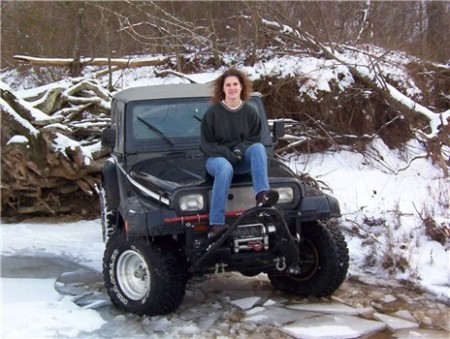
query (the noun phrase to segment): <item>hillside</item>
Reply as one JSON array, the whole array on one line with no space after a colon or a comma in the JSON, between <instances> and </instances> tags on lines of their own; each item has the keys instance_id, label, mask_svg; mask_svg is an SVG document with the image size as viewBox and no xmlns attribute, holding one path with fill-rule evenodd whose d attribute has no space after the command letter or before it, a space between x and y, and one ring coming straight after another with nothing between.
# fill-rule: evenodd
<instances>
[{"instance_id":1,"label":"hillside","mask_svg":"<svg viewBox=\"0 0 450 339\"><path fill-rule=\"evenodd\" d=\"M393 277L408 284L421 286L445 299L449 298L450 270L448 266L450 230L449 199L450 194L449 165L450 67L429 63L398 52L388 52L372 46L359 50L344 46L333 58L300 54L288 56L269 56L251 66L243 64L236 65L248 73L257 91L261 92L270 118L286 118L288 134L277 147L277 155L306 180L327 189L339 199L343 213L342 224L351 251L351 275L362 271ZM190 82L210 82L228 66L235 64L234 55L228 55L226 65L218 69L203 65L201 73L181 74L166 66L153 66L121 69L101 77L94 76L104 68L85 66L82 78L62 77L60 81L42 85L32 67L25 78L13 69L2 73L2 120L7 123L2 125L2 217L21 218L32 215L47 215L76 214L84 218L97 217L99 209L96 195L101 165L108 155L108 150L102 149L99 140L102 128L107 125L111 96L115 91L133 86ZM107 90L109 84L114 85L114 91Z\"/></svg>"},{"instance_id":2,"label":"hillside","mask_svg":"<svg viewBox=\"0 0 450 339\"><path fill-rule=\"evenodd\" d=\"M359 50L345 46L333 58L315 57L303 54L267 57L251 66L241 65L253 81L255 90L261 92L269 118L287 118L290 136L279 144L277 152L281 155L322 152L331 149L364 152L369 144L379 138L389 149L403 151L411 140L416 140L424 146L421 151L406 159L407 163L417 158L426 158L442 170L443 176L448 176L449 154L450 78L449 66L430 63L396 52L388 52L372 46ZM58 81L35 87L44 80L36 75L34 66L24 77L14 69L2 73L2 119L8 123L2 127L2 215L77 213L87 216L97 212L95 188L99 181L99 170L108 153L107 149L102 149L99 142L102 128L107 127L111 96L115 91L136 85L184 82L205 82L213 80L226 66L216 69L203 66L203 73L182 74L171 69L169 65L119 69L109 76L100 67L86 66L82 78L63 77ZM229 66L237 63L232 54L226 58ZM23 123L17 123L21 118L31 123L24 131ZM151 56L146 60L164 60L163 56ZM394 175L397 169L389 169ZM29 142L31 137L37 142Z\"/></svg>"}]
</instances>

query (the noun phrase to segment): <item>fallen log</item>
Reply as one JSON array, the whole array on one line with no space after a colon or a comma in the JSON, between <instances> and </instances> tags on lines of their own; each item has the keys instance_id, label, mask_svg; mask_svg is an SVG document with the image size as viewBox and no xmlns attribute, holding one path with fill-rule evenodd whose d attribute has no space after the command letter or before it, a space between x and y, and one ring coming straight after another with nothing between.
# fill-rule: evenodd
<instances>
[{"instance_id":1,"label":"fallen log","mask_svg":"<svg viewBox=\"0 0 450 339\"><path fill-rule=\"evenodd\" d=\"M131 68L150 66L159 66L168 64L170 58L148 58L138 59L116 58L98 58L82 57L80 60L80 66L117 66ZM43 58L21 55L16 55L12 58L17 59L18 63L45 66L52 66L69 67L73 64L74 60L73 58Z\"/></svg>"}]
</instances>

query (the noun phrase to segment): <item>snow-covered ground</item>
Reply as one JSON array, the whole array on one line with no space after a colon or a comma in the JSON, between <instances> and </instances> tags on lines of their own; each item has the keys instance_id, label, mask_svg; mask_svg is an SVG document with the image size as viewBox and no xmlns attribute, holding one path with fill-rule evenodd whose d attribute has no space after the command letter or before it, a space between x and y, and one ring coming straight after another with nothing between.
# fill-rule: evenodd
<instances>
[{"instance_id":1,"label":"snow-covered ground","mask_svg":"<svg viewBox=\"0 0 450 339\"><path fill-rule=\"evenodd\" d=\"M352 260L350 268L351 272L368 272L385 277L389 275L399 280L409 281L419 285L431 292L450 300L450 259L449 244L442 245L426 235L425 218L431 217L442 232L448 232L450 228L450 212L448 208L450 193L450 179L444 177L442 171L434 166L427 159L418 159L409 164L408 160L421 152L421 145L411 141L402 152L390 150L381 140L375 140L363 155L347 151L331 151L321 154L303 155L291 158L290 167L301 173L308 173L317 180L322 181L331 188L331 192L341 203L342 218L343 224L348 231L347 236Z\"/></svg>"},{"instance_id":2,"label":"snow-covered ground","mask_svg":"<svg viewBox=\"0 0 450 339\"><path fill-rule=\"evenodd\" d=\"M304 337L316 336L350 338L380 330L386 322L380 318L362 331L363 318L345 318L351 315L342 314L341 304L336 306L340 311L340 318L331 310L320 312L334 315L319 321L316 314L292 313L295 308L281 296L268 293L267 281L259 277L253 279L229 277L226 285L218 280L209 280L198 289L189 289L181 310L173 317L137 318L110 310L83 308L73 302L73 296L62 295L54 289L55 279L62 273L82 268L93 276L100 276L103 251L99 220L70 223L49 224L28 222L1 225L2 283L1 303L2 337L40 338L79 337L220 337L221 333L226 337L246 337L245 333L254 333L262 338L271 336L258 328L266 329L276 325L285 336ZM391 150L376 138L364 154L341 148L318 154L287 155L286 161L292 169L300 173L306 173L330 187L330 193L340 200L342 215L342 225L349 248L351 258L349 276L358 277L388 278L422 287L432 299L436 297L448 304L450 300L450 255L448 242L443 244L431 239L427 232L434 223L434 229L450 233L450 212L449 208L450 180L444 177L442 171L422 156L426 150L417 142L411 141L401 150ZM338 81L341 88L351 85L352 79L349 70L335 62L308 58L273 58L269 61L245 69L253 81L263 76L286 74L310 78L300 89L301 94L314 98L318 91L327 91L329 81ZM121 88L143 85L184 82L188 81L177 76L157 77L153 67L114 72L114 84ZM4 72L0 78L22 96L27 96L35 90L28 80L19 81L15 72ZM381 68L396 81L405 80L406 92L416 98L421 95L415 84L408 81L400 69ZM198 82L212 81L222 70L188 76ZM235 321L233 306L243 311L246 319L240 327L229 325ZM199 306L210 295L214 295L221 289L220 302ZM398 65L408 62L396 59ZM355 64L365 62L355 59Z\"/></svg>"},{"instance_id":3,"label":"snow-covered ground","mask_svg":"<svg viewBox=\"0 0 450 339\"><path fill-rule=\"evenodd\" d=\"M377 314L378 320L365 320L358 315L367 312L366 308L350 307L340 302L322 304L293 302L280 294L273 292L265 277L247 278L231 274L224 279L211 279L189 290L179 312L172 316L145 318L125 315L111 308L85 308L74 303L75 297L58 293L55 289L55 280L61 273L80 270L89 273L97 279L97 285L101 284L101 265L103 250L99 220L51 224L27 222L1 225L2 252L2 338L127 337L199 338L221 336L246 338L259 329L288 337L352 338L382 330L388 325L398 329L405 328L404 337L411 336L412 331L422 337L445 336L449 332L416 332L421 320L412 318L406 323ZM449 182L428 160L419 159L395 175L390 172L401 169L405 164L400 155L390 151L378 140L370 150L371 154L383 154L383 161L347 151L335 151L314 155L294 157L287 161L293 170L309 173L317 179L326 183L341 203L344 232L349 246L351 260L349 276L377 279L390 278L409 281L427 289L430 299L450 300L450 258L448 249L424 235L423 213L428 212L443 223L449 224L449 211L442 208L443 200L449 197ZM409 261L403 270L382 268L387 255L399 261L402 256ZM100 294L101 286L94 287L86 280L84 285ZM415 152L417 145L412 144L407 147L410 152ZM82 283L86 273L80 274L79 278Z\"/></svg>"}]
</instances>

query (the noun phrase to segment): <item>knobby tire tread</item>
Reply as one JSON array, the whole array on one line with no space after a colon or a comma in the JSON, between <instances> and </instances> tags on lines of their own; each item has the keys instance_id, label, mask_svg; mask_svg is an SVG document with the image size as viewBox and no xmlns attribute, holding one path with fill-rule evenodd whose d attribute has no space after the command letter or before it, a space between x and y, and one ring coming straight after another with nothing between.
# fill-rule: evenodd
<instances>
[{"instance_id":1,"label":"knobby tire tread","mask_svg":"<svg viewBox=\"0 0 450 339\"><path fill-rule=\"evenodd\" d=\"M176 246L174 242L167 239L160 239L148 245L144 238L136 238L128 241L122 231L114 234L108 243L105 252L103 262L103 273L106 287L112 303L120 309L124 311L141 315L164 315L175 311L181 304L184 297L187 279L187 264L185 258ZM129 249L134 249L144 257L150 270L151 278L150 292L145 298L136 301L127 298L125 294L121 292L117 280L115 283L111 278L111 270L115 269L116 258L113 264L112 255L118 250L117 256Z\"/></svg>"}]
</instances>

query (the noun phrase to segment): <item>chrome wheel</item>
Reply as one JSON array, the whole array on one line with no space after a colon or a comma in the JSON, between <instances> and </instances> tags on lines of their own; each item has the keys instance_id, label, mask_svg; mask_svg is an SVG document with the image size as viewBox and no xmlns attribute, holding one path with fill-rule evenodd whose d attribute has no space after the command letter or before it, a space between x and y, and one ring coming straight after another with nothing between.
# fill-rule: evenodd
<instances>
[{"instance_id":1,"label":"chrome wheel","mask_svg":"<svg viewBox=\"0 0 450 339\"><path fill-rule=\"evenodd\" d=\"M132 250L127 250L121 254L117 262L117 270L116 268L118 284L125 295L132 300L139 300L145 297L149 293L150 285L150 280L149 269L143 257L138 253Z\"/></svg>"}]
</instances>

